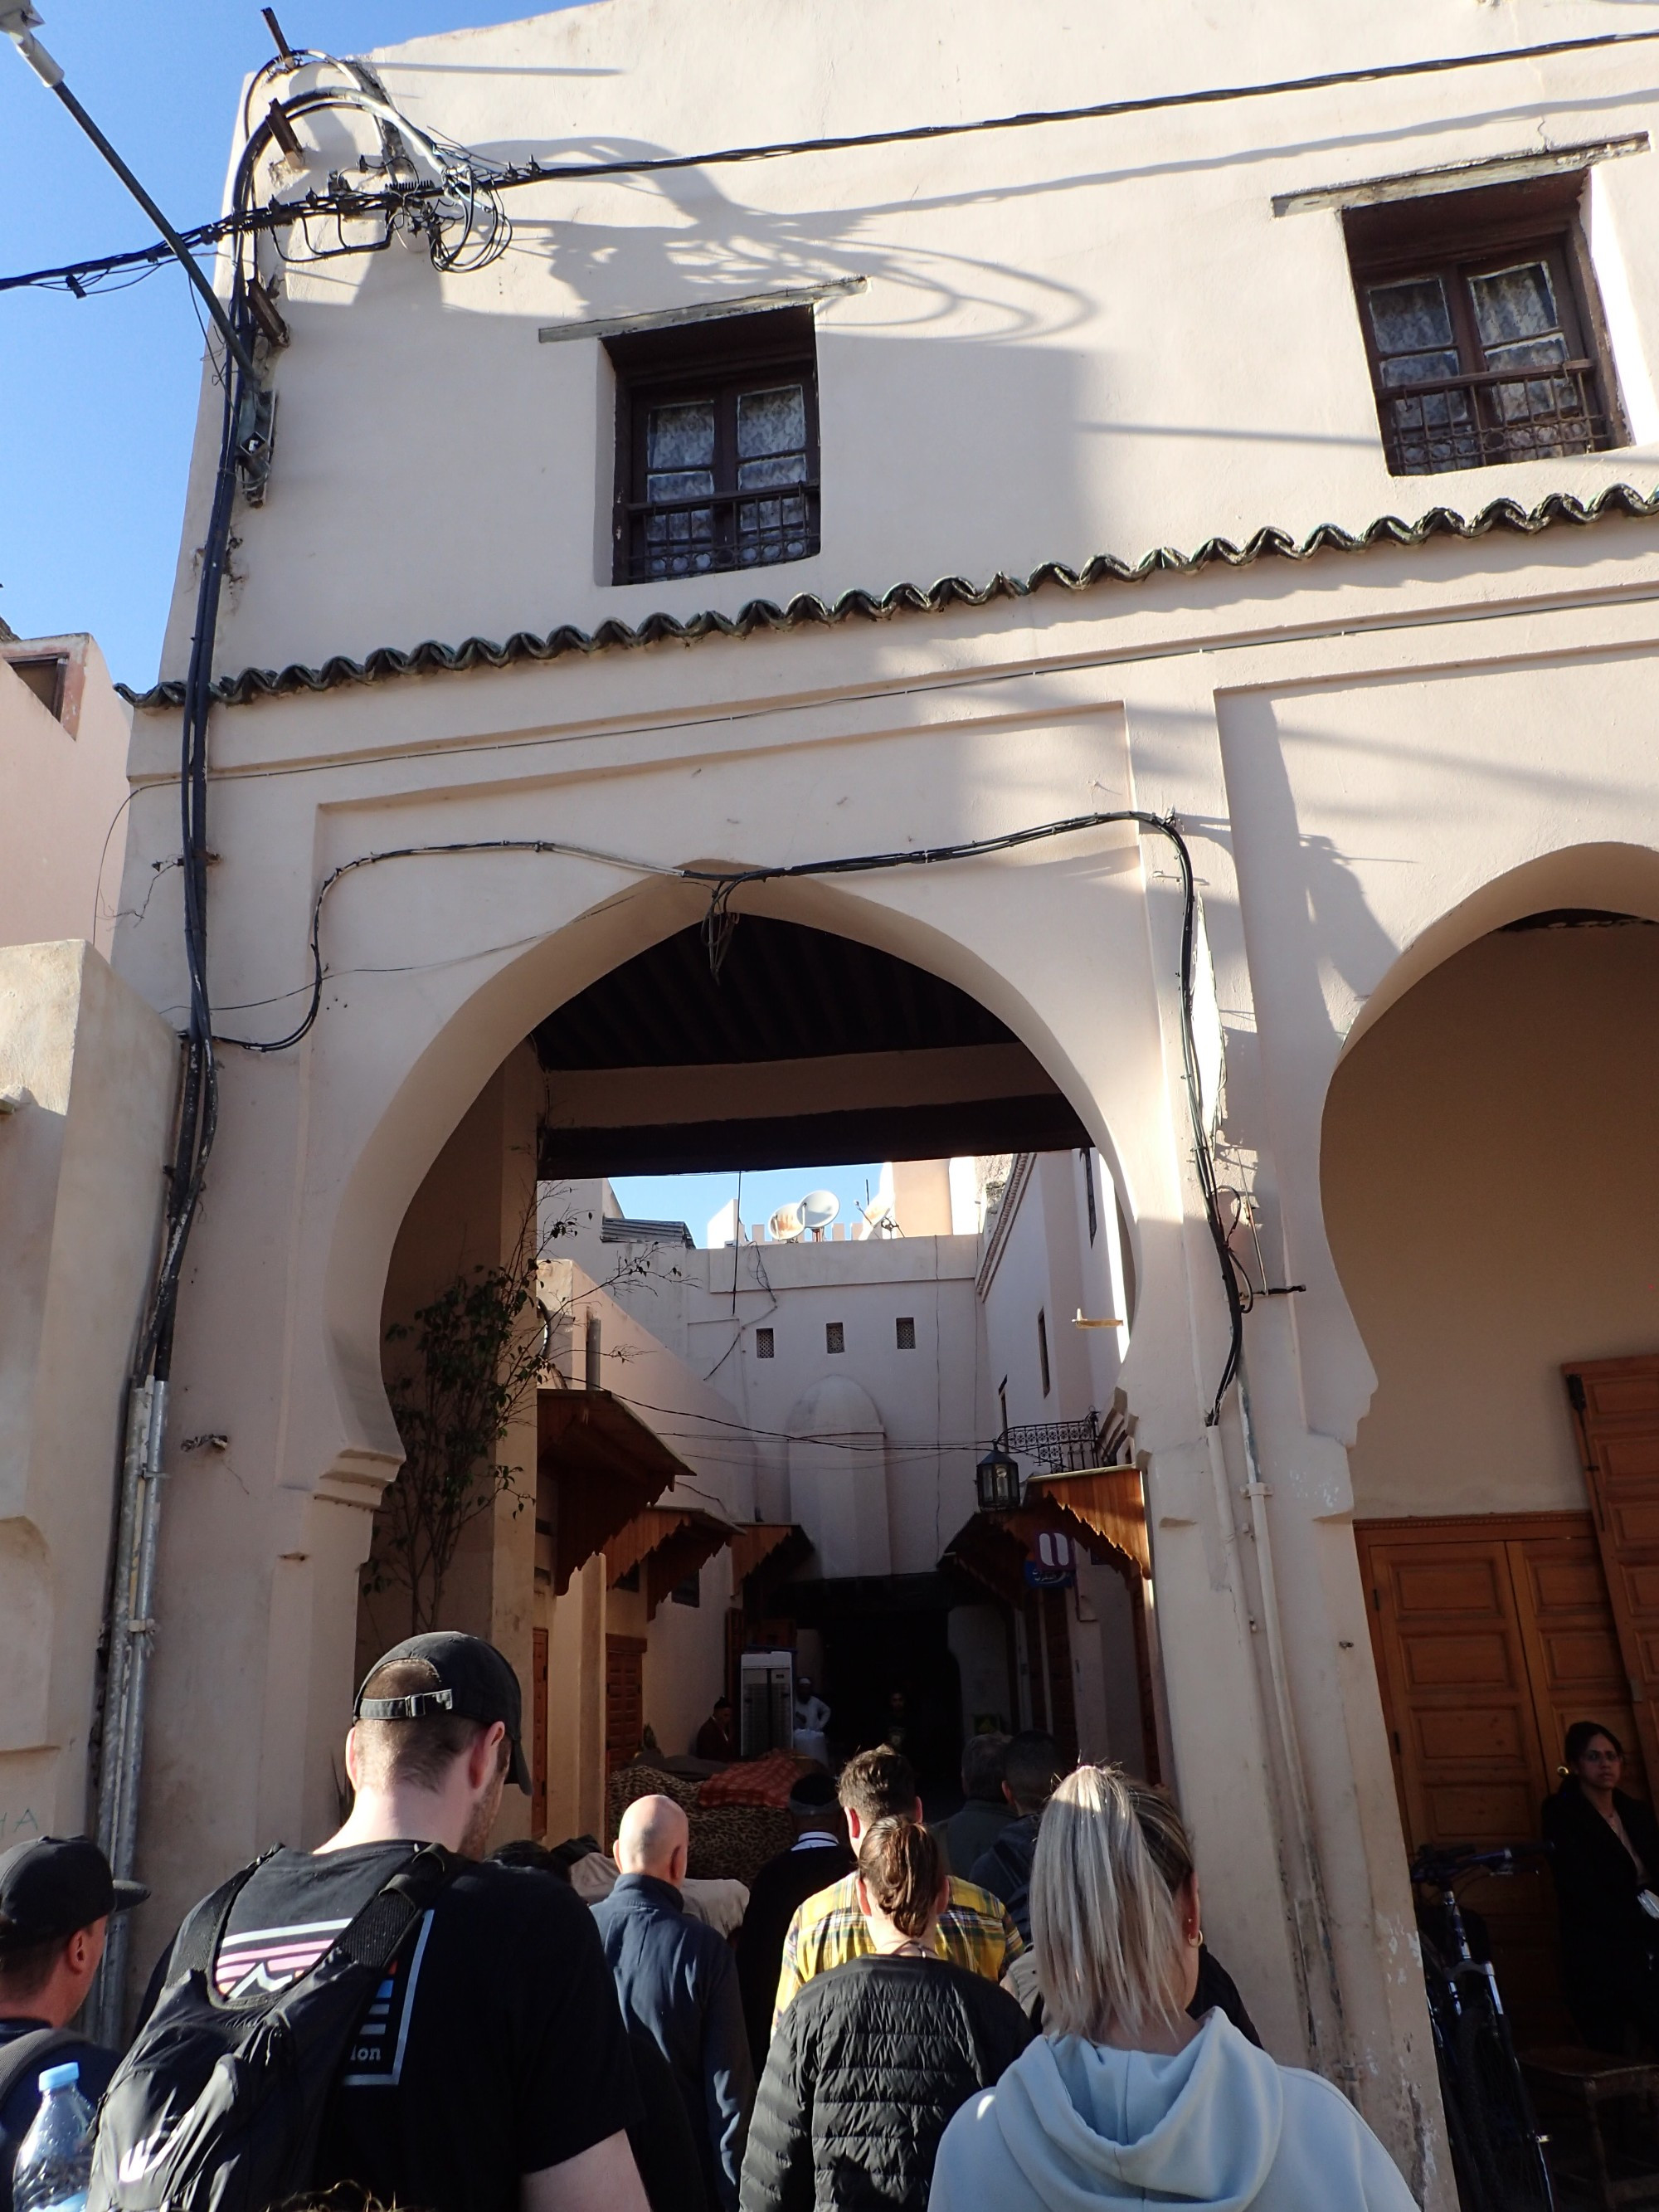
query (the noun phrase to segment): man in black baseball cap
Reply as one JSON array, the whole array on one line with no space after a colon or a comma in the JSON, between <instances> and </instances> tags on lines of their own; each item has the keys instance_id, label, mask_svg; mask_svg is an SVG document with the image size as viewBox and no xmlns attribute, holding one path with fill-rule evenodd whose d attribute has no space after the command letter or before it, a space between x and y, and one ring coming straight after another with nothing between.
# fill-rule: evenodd
<instances>
[{"instance_id":1,"label":"man in black baseball cap","mask_svg":"<svg viewBox=\"0 0 1659 2212\"><path fill-rule=\"evenodd\" d=\"M354 1723L416 1720L445 1714L486 1726L501 1723L507 1751L504 1778L528 1795L532 1787L521 1747L521 1694L518 1679L502 1655L485 1640L458 1632L442 1631L411 1637L385 1655L366 1680L354 1705ZM431 1669L431 1686L389 1696L384 1694L386 1670L413 1662ZM382 1694L370 1695L371 1686Z\"/></svg>"},{"instance_id":2,"label":"man in black baseball cap","mask_svg":"<svg viewBox=\"0 0 1659 2212\"><path fill-rule=\"evenodd\" d=\"M313 1851L283 1848L258 1864L235 1898L212 1972L217 1994L280 1990L317 1963L341 1930L422 1844L440 1844L467 1862L414 1928L360 2024L326 2108L313 2179L319 2196L341 2185L354 2198L421 2206L428 2212L647 2212L627 2130L641 2112L624 2026L592 1913L566 1883L534 1880L484 1858L507 1783L529 1792L519 1681L504 1656L481 1638L448 1631L413 1637L388 1651L368 1673L356 1698L343 1765L356 1796L343 1826ZM171 1976L170 1957L151 1986L159 1991Z\"/></svg>"},{"instance_id":3,"label":"man in black baseball cap","mask_svg":"<svg viewBox=\"0 0 1659 2212\"><path fill-rule=\"evenodd\" d=\"M149 1893L137 1883L114 1881L103 1854L88 1838L47 1838L16 1844L0 1855L0 2212L11 2212L10 2183L16 2153L39 2106L39 2072L46 2066L73 2062L80 2068L79 2087L94 2105L113 2073L118 2055L70 2033L67 2026L82 2007L103 1954L108 1917L141 1902Z\"/></svg>"}]
</instances>

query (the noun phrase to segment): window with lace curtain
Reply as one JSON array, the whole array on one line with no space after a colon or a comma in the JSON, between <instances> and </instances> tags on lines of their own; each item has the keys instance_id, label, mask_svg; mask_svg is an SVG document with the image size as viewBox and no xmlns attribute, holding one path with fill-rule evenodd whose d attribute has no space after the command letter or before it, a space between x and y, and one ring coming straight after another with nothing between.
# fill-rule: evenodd
<instances>
[{"instance_id":1,"label":"window with lace curtain","mask_svg":"<svg viewBox=\"0 0 1659 2212\"><path fill-rule=\"evenodd\" d=\"M807 557L819 550L818 440L815 349L811 308L794 307L613 337L607 344L617 376L617 456L614 581L630 584L775 565Z\"/></svg>"},{"instance_id":2,"label":"window with lace curtain","mask_svg":"<svg viewBox=\"0 0 1659 2212\"><path fill-rule=\"evenodd\" d=\"M1487 188L1347 210L1344 226L1390 473L1416 475L1580 454L1626 443L1594 277L1577 215L1585 179L1580 173Z\"/></svg>"}]
</instances>

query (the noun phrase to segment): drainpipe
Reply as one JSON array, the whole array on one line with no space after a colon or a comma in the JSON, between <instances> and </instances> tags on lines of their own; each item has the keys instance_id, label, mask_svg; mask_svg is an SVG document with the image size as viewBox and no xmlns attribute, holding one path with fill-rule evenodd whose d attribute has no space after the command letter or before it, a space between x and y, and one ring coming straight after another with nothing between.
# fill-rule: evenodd
<instances>
[{"instance_id":1,"label":"drainpipe","mask_svg":"<svg viewBox=\"0 0 1659 2212\"><path fill-rule=\"evenodd\" d=\"M1322 1981L1333 2024L1335 2048L1329 2055L1330 2069L1352 2098L1359 2076L1352 2063L1310 1802L1291 1692L1267 1502L1273 1489L1262 1480L1253 1424L1247 1372L1241 1358L1237 1395L1249 1479L1244 1486L1256 1556L1262 1620L1276 1729L1285 1766L1297 1848L1298 1875L1293 1902L1297 1925L1298 1978L1311 2050L1317 2052L1322 2039L1312 1994L1316 1981Z\"/></svg>"},{"instance_id":2,"label":"drainpipe","mask_svg":"<svg viewBox=\"0 0 1659 2212\"><path fill-rule=\"evenodd\" d=\"M161 1455L167 1385L154 1373L132 1386L129 1401L115 1564L106 1632L106 1678L99 1795L98 1840L117 1880L131 1879L134 1866L148 1670L154 1639L153 1607L161 1509ZM124 1994L130 1929L126 1916L112 1916L93 2004L92 2033L97 2040L119 2048L124 2041Z\"/></svg>"}]
</instances>

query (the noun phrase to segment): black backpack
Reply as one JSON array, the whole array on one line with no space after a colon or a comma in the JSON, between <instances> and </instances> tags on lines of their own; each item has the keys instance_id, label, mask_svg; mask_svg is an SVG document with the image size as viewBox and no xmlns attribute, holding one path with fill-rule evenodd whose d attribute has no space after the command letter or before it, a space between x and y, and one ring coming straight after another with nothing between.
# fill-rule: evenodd
<instances>
[{"instance_id":1,"label":"black backpack","mask_svg":"<svg viewBox=\"0 0 1659 2212\"><path fill-rule=\"evenodd\" d=\"M194 1910L179 1932L156 2005L118 2069L100 2106L87 2212L261 2212L311 2188L324 2117L354 2034L401 1943L464 1863L438 1845L425 1845L389 1878L310 1970L283 1989L228 2003L213 1990L213 1967L237 1896L264 1858L244 1869Z\"/></svg>"}]
</instances>

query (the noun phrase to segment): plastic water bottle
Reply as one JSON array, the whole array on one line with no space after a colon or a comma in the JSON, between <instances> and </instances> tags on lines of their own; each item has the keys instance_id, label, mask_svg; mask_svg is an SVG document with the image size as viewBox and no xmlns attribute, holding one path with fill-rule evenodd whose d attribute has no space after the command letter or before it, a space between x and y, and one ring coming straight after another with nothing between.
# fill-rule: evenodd
<instances>
[{"instance_id":1,"label":"plastic water bottle","mask_svg":"<svg viewBox=\"0 0 1659 2212\"><path fill-rule=\"evenodd\" d=\"M38 2077L43 2101L17 2154L12 2185L14 2212L83 2212L87 2199L93 2151L93 2111L78 2089L79 2065L71 2062L47 2068Z\"/></svg>"}]
</instances>

